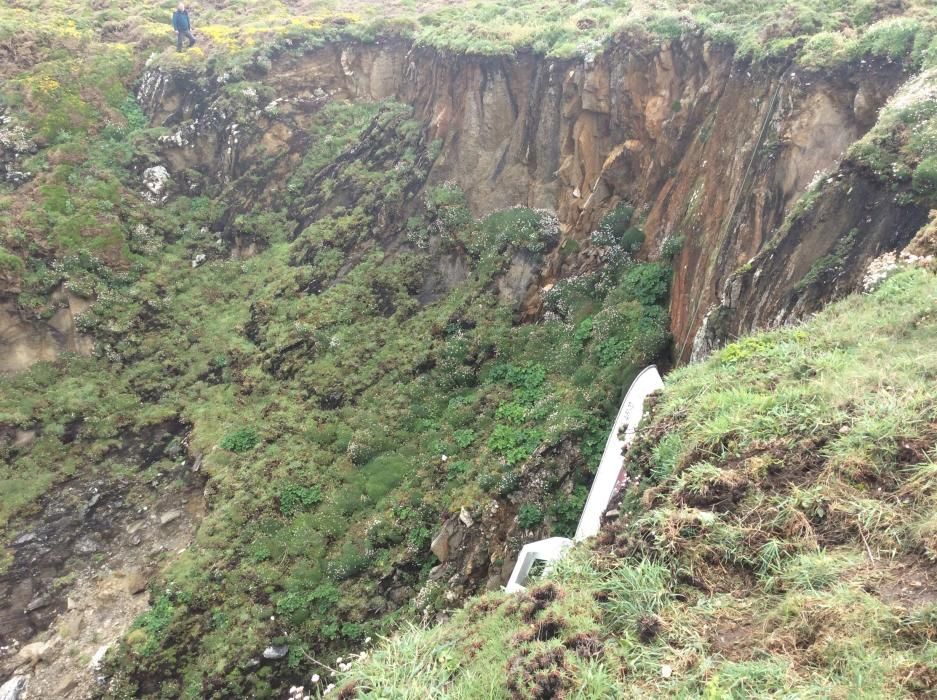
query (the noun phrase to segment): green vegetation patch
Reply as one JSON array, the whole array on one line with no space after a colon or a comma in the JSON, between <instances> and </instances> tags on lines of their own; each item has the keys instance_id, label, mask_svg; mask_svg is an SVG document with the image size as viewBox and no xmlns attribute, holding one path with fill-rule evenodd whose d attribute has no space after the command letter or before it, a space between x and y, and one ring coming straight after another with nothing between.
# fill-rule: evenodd
<instances>
[{"instance_id":1,"label":"green vegetation patch","mask_svg":"<svg viewBox=\"0 0 937 700\"><path fill-rule=\"evenodd\" d=\"M937 162L932 155L937 147L937 95L933 87L937 74L937 69L930 69L911 79L884 107L874 127L848 150L849 158L865 168L880 180L889 184L904 200L915 199L925 206L937 207Z\"/></svg>"}]
</instances>

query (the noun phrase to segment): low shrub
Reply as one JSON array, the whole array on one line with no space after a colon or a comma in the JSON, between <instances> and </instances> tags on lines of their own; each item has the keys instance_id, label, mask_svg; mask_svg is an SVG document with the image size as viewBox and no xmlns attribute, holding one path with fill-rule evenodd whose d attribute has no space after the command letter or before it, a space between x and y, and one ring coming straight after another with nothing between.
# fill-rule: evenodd
<instances>
[{"instance_id":1,"label":"low shrub","mask_svg":"<svg viewBox=\"0 0 937 700\"><path fill-rule=\"evenodd\" d=\"M519 525L524 529L530 529L542 523L544 518L544 514L541 508L535 504L525 504L520 507L517 518Z\"/></svg>"},{"instance_id":2,"label":"low shrub","mask_svg":"<svg viewBox=\"0 0 937 700\"><path fill-rule=\"evenodd\" d=\"M295 513L299 511L308 509L320 503L322 499L321 489L317 486L306 487L291 483L287 483L281 487L279 499L281 512L285 517L290 517Z\"/></svg>"},{"instance_id":3,"label":"low shrub","mask_svg":"<svg viewBox=\"0 0 937 700\"><path fill-rule=\"evenodd\" d=\"M219 444L221 448L237 453L243 453L252 449L259 443L260 439L258 435L254 429L249 427L241 427L225 435Z\"/></svg>"},{"instance_id":4,"label":"low shrub","mask_svg":"<svg viewBox=\"0 0 937 700\"><path fill-rule=\"evenodd\" d=\"M919 194L937 201L937 156L929 156L920 162L914 170L912 178L912 185L915 191Z\"/></svg>"}]
</instances>

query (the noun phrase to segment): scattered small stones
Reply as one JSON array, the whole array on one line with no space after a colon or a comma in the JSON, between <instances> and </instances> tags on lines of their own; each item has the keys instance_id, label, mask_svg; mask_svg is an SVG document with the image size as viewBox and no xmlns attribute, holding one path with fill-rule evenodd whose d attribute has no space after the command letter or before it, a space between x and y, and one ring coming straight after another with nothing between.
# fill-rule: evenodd
<instances>
[{"instance_id":1,"label":"scattered small stones","mask_svg":"<svg viewBox=\"0 0 937 700\"><path fill-rule=\"evenodd\" d=\"M272 645L265 648L263 652L263 658L269 660L278 660L284 658L288 653L289 649L289 645Z\"/></svg>"},{"instance_id":2,"label":"scattered small stones","mask_svg":"<svg viewBox=\"0 0 937 700\"><path fill-rule=\"evenodd\" d=\"M81 554L91 554L97 552L100 548L97 542L89 537L83 537L75 543L75 551Z\"/></svg>"}]
</instances>

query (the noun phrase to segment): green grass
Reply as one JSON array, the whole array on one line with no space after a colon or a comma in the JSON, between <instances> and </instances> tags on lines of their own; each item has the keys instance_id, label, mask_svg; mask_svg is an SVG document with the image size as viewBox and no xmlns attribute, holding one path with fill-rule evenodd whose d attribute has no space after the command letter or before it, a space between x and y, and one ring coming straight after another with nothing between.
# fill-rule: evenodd
<instances>
[{"instance_id":1,"label":"green grass","mask_svg":"<svg viewBox=\"0 0 937 700\"><path fill-rule=\"evenodd\" d=\"M88 47L99 27L126 23L113 40L146 50L162 49L162 64L187 69L223 58L234 72L265 63L273 50L312 48L336 40L371 41L379 37L398 37L450 52L483 55L511 55L523 50L553 57L596 56L615 36L653 42L700 35L715 42L735 45L739 58L755 60L781 56L795 56L809 66L825 68L866 55L905 60L916 66L931 64L937 57L934 41L935 16L932 6L919 0L907 3L900 9L881 10L866 0L825 0L819 3L760 0L755 3L716 1L650 3L642 0L589 0L571 6L538 0L484 0L447 5L429 0L378 6L355 1L341 5L325 0L310 1L298 8L282 0L258 2L206 3L193 9L194 28L201 40L197 47L179 56L171 50L170 1L146 9L126 1L95 9L61 0L35 0L0 11L0 36L28 35L27 50L46 56L58 47Z\"/></svg>"}]
</instances>

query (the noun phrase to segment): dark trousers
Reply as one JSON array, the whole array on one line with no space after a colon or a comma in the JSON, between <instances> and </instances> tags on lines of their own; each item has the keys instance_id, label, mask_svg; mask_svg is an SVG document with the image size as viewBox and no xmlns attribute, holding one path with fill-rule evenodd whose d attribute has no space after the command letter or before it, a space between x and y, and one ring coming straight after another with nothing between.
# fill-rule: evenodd
<instances>
[{"instance_id":1,"label":"dark trousers","mask_svg":"<svg viewBox=\"0 0 937 700\"><path fill-rule=\"evenodd\" d=\"M177 51L182 51L182 45L183 37L188 38L188 47L193 46L196 42L195 38L189 29L184 31L177 31Z\"/></svg>"}]
</instances>

